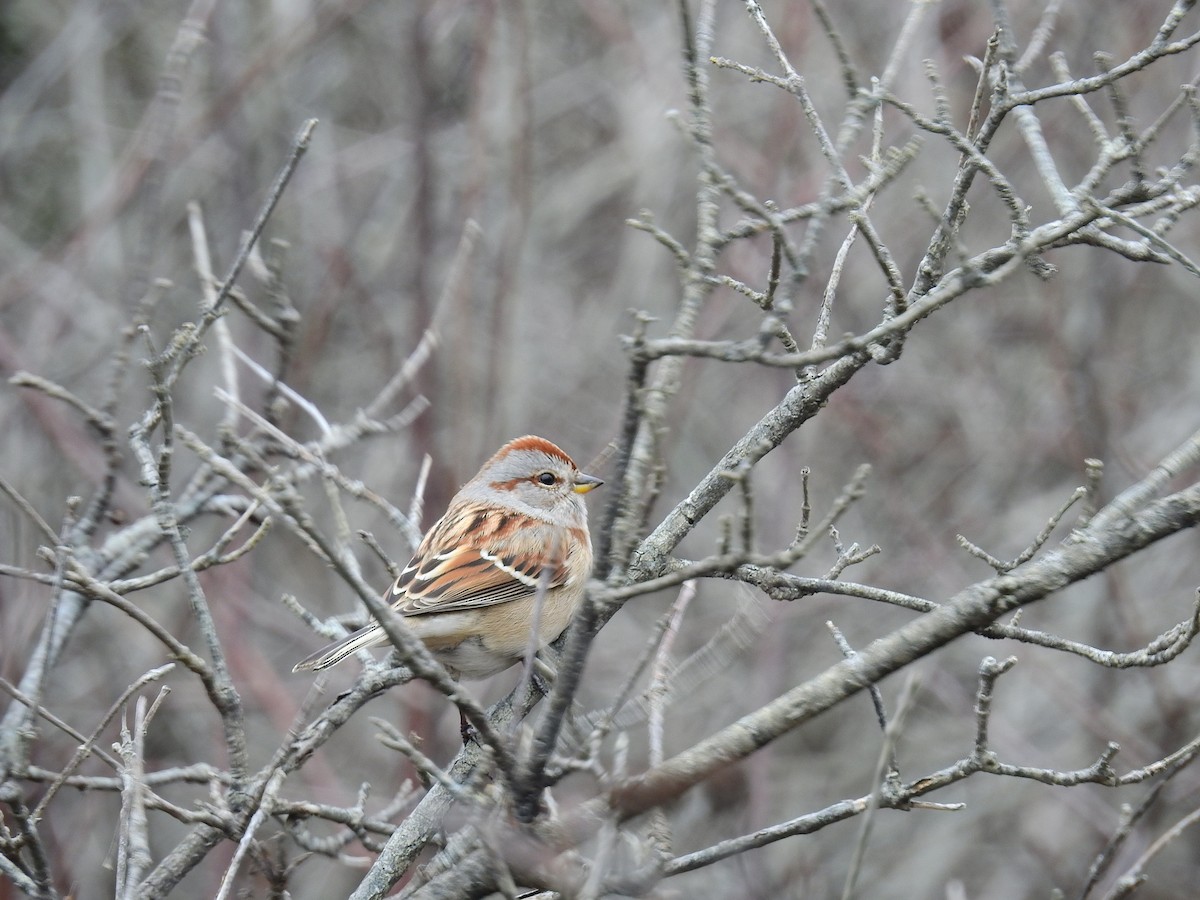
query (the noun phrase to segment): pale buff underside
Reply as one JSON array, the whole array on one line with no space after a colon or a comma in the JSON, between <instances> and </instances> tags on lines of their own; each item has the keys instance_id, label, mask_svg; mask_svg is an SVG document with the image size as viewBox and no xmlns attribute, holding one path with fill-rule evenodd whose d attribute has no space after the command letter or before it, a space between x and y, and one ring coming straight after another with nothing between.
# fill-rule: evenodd
<instances>
[{"instance_id":1,"label":"pale buff underside","mask_svg":"<svg viewBox=\"0 0 1200 900\"><path fill-rule=\"evenodd\" d=\"M536 597L530 596L480 609L405 616L402 620L452 674L465 679L486 678L508 668L523 658L529 644ZM537 644L539 649L554 640L565 630L583 593L579 588L564 594L564 588L555 588L547 592L542 602ZM296 665L296 669L320 670L332 666L358 651L387 641L386 634L373 623ZM473 634L470 638L462 639L462 634Z\"/></svg>"}]
</instances>

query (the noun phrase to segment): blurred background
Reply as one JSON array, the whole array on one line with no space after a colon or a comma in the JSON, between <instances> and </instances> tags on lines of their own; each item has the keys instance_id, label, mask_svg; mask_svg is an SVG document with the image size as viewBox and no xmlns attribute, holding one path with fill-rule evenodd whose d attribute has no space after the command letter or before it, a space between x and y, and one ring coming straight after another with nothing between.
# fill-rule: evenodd
<instances>
[{"instance_id":1,"label":"blurred background","mask_svg":"<svg viewBox=\"0 0 1200 900\"><path fill-rule=\"evenodd\" d=\"M687 247L696 231L696 158L670 111L686 109L678 8L647 2L172 2L9 0L0 7L0 374L36 372L99 404L129 312L157 278L170 280L149 329L159 348L200 306L186 204L201 204L218 276L227 270L305 119L320 123L264 237L285 242L282 284L301 317L286 382L334 421L349 421L396 372L433 320L468 219L482 230L464 285L441 303L437 352L393 412L420 393L431 405L407 430L354 445L334 460L341 470L406 509L424 455L432 457L423 526L434 521L455 489L505 439L532 431L556 441L585 466L617 436L628 368L621 340L644 310L663 336L681 295L674 258L626 220L644 210ZM810 467L814 516L824 512L859 463L872 464L867 494L840 525L841 540L883 550L845 578L941 601L991 571L956 545L960 533L1001 558L1016 557L1079 483L1087 456L1105 461L1104 500L1139 478L1198 427L1197 286L1183 268L1136 263L1082 246L1051 254L1058 275L1045 283L1026 271L962 299L918 326L895 365L868 367L754 472L759 550L786 547L800 517L800 467ZM969 638L915 665L918 689L899 748L902 776L911 780L971 753L978 660L1015 654L1020 663L998 684L991 738L1002 761L1065 770L1090 766L1109 740L1120 742L1119 772L1161 758L1197 733L1195 650L1160 669L1114 671L1046 650ZM860 874L860 896L1002 898L1077 893L1121 813L1150 788L1060 788L980 776L930 799L967 804L963 811L880 814ZM252 766L262 766L299 713L313 680L289 670L322 641L279 603L290 592L321 616L353 611L354 595L281 528L248 557L202 576L250 722ZM751 647L689 683L668 717L667 753L678 751L841 658L823 623L832 619L857 648L911 619L912 613L833 596L780 605L716 581L701 585L678 638L682 657L746 604L759 604L766 622ZM675 851L680 854L868 792L881 739L867 696L859 696L685 797L674 811ZM1189 615L1200 573L1196 535L1187 533L1027 610L1021 623L1114 650L1134 650ZM709 67L717 156L748 192L786 207L816 200L829 172L797 103L777 88ZM794 382L792 372L692 359L670 411L663 451L668 474L653 525ZM100 444L67 406L6 384L0 387L1 472L55 528L71 495L89 495L104 468ZM684 897L824 897L840 892L860 824L852 820L665 883ZM45 705L86 734L126 684L165 659L160 645L110 608L93 608L46 686ZM985 3L930 3L893 90L925 112L934 108L924 60L934 65L961 128L978 78L965 56L981 57L994 26ZM284 790L345 807L366 781L377 809L413 774L360 714ZM109 892L118 797L67 791L45 821L65 894L99 898ZM1170 6L1161 0L1064 2L1046 50L1062 52L1075 75L1094 73L1096 50L1121 61L1149 43ZM927 135L920 156L877 200L871 216L910 284L933 227L914 195L945 202L958 153ZM766 14L833 131L848 100L832 49L808 3L765 3ZM217 720L194 681L177 670L147 751L155 768L224 758ZM673 598L661 595L630 603L600 635L589 661L584 704L602 706L616 691L642 636ZM910 7L857 0L830 5L850 57L864 77L881 72ZM419 683L374 702L368 712L423 736L425 753L445 762L458 746L455 710ZM46 586L0 578L0 676L18 681L51 598ZM849 254L830 333L861 332L877 322L886 286L861 241ZM1195 51L1164 60L1126 83L1134 125L1146 128L1197 73ZM1066 183L1083 179L1097 152L1087 125L1065 98L1037 108ZM221 414L215 353L194 361L177 397L176 419L213 441ZM1120 858L1126 865L1200 800L1200 770L1178 776L1133 834ZM1142 898L1191 897L1200 878L1200 844L1187 832L1157 859ZM775 64L740 3L719 3L712 53L775 72ZM789 323L805 345L846 223L836 216L825 229ZM1041 224L1056 215L1011 124L989 152ZM745 297L720 287L700 315L697 338L742 338L755 334L761 315ZM38 534L9 502L0 503L0 562L41 570ZM1005 242L1010 222L982 178L963 237L969 253ZM319 857L304 862L293 897L345 896L362 872ZM770 263L769 237L732 243L717 269L762 290ZM181 587L172 582L135 598L189 644L198 641ZM400 562L411 549L372 507L347 501L351 528L370 530ZM1147 169L1175 163L1192 137L1183 113L1146 155ZM236 311L227 320L241 349L273 368L275 345ZM149 503L128 460L116 498L124 520L144 514ZM212 896L233 846L186 880L179 896ZM52 770L71 758L73 741L47 727L33 761ZM136 365L120 403L121 433L149 400L146 378ZM692 558L712 551L721 529L713 515L679 549ZM1022 1L1009 10L1019 41L1028 41L1044 5ZM186 829L158 815L151 851L165 853ZM915 133L910 122L889 110L884 142L899 145ZM317 436L313 421L293 407L282 423L300 441ZM831 541L795 571L822 576L836 557ZM188 544L200 553L228 522L195 527ZM1184 218L1171 237L1184 251L1197 245L1196 222ZM475 689L492 701L516 683L511 671ZM359 557L372 584L388 580L383 565L364 547ZM1042 57L1025 72L1029 87L1057 80ZM163 793L190 808L205 790L174 786ZM1092 107L1115 132L1111 99L1095 93ZM243 396L253 406L266 387L244 373ZM329 696L355 675L350 665L329 677ZM309 497L313 516L329 515L317 485ZM175 475L181 487L195 462L181 453ZM266 895L251 869L242 875L250 896ZM567 780L560 802L593 786ZM893 703L903 675L882 685Z\"/></svg>"}]
</instances>

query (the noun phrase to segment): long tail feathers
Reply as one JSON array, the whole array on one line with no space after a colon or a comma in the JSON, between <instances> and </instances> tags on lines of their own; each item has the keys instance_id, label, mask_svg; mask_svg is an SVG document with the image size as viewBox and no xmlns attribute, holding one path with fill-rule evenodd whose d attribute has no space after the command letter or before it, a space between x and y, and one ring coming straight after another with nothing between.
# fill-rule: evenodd
<instances>
[{"instance_id":1,"label":"long tail feathers","mask_svg":"<svg viewBox=\"0 0 1200 900\"><path fill-rule=\"evenodd\" d=\"M334 665L356 652L386 640L386 635L376 624L372 623L356 631L344 638L322 648L298 663L293 668L292 672L309 671L319 671Z\"/></svg>"}]
</instances>

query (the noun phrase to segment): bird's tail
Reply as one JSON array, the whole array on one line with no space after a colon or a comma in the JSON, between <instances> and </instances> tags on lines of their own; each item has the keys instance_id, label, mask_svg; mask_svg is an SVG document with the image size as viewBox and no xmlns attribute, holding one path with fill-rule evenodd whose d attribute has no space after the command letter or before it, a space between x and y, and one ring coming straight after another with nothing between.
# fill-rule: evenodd
<instances>
[{"instance_id":1,"label":"bird's tail","mask_svg":"<svg viewBox=\"0 0 1200 900\"><path fill-rule=\"evenodd\" d=\"M359 650L375 645L386 640L386 635L377 624L371 623L345 637L318 650L298 663L293 668L292 672L309 671L318 671L333 666Z\"/></svg>"}]
</instances>

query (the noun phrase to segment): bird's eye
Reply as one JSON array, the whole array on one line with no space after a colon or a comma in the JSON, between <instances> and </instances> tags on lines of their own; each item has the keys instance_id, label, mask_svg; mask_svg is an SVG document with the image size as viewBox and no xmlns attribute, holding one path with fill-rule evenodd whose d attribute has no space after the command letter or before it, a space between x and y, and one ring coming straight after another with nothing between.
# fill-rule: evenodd
<instances>
[{"instance_id":1,"label":"bird's eye","mask_svg":"<svg viewBox=\"0 0 1200 900\"><path fill-rule=\"evenodd\" d=\"M543 472L536 476L538 481L543 485L548 486L552 486L557 483L558 479L552 472Z\"/></svg>"}]
</instances>

